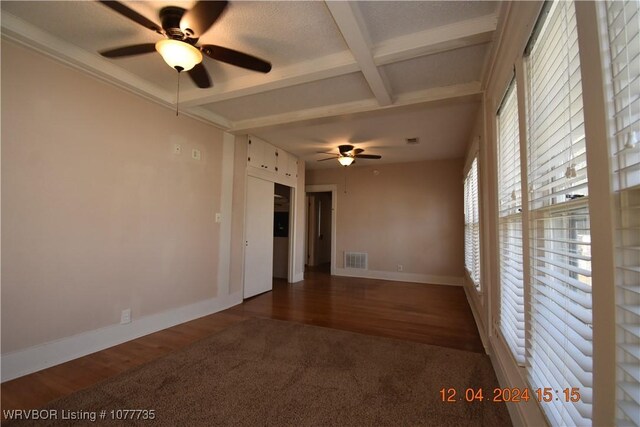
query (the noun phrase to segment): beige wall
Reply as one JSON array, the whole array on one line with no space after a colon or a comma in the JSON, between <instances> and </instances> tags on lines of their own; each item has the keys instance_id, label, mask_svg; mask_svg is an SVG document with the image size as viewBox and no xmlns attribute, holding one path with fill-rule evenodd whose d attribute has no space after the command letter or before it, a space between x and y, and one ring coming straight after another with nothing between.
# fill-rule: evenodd
<instances>
[{"instance_id":1,"label":"beige wall","mask_svg":"<svg viewBox=\"0 0 640 427\"><path fill-rule=\"evenodd\" d=\"M337 195L337 268L343 268L343 251L367 252L369 257L369 270L396 272L398 264L402 264L404 273L440 276L463 277L463 197L462 174L463 160L459 159L398 164L384 164L307 171L307 185L336 184L338 188Z\"/></svg>"},{"instance_id":2,"label":"beige wall","mask_svg":"<svg viewBox=\"0 0 640 427\"><path fill-rule=\"evenodd\" d=\"M220 210L222 132L214 128L137 97L38 54L2 40L2 349L4 353L118 323L122 309L131 308L133 319L215 297L218 252L219 224L214 223L214 213ZM202 151L202 161L193 161L190 155L192 147ZM177 157L172 152L175 142L183 146L183 154Z\"/></svg>"}]
</instances>

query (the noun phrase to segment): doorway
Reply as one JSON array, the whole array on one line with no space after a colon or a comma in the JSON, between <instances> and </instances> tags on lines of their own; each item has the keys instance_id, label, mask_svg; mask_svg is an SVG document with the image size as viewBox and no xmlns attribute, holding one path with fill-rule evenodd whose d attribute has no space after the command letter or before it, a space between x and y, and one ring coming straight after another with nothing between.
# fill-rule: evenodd
<instances>
[{"instance_id":1,"label":"doorway","mask_svg":"<svg viewBox=\"0 0 640 427\"><path fill-rule=\"evenodd\" d=\"M274 210L273 214L274 218L273 236L273 278L287 280L289 275L290 266L291 228L291 210L292 188L281 184L276 183L274 190Z\"/></svg>"},{"instance_id":2,"label":"doorway","mask_svg":"<svg viewBox=\"0 0 640 427\"><path fill-rule=\"evenodd\" d=\"M305 240L305 271L319 271L333 274L335 269L336 225L336 189L334 185L324 185L320 186L307 186L306 191L306 209L307 213L306 217Z\"/></svg>"}]
</instances>

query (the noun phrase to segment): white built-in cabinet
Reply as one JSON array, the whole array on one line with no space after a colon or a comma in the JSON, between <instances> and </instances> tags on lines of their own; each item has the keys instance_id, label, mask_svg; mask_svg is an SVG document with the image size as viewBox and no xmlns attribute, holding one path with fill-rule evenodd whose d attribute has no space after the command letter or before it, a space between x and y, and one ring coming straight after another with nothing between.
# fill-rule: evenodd
<instances>
[{"instance_id":1,"label":"white built-in cabinet","mask_svg":"<svg viewBox=\"0 0 640 427\"><path fill-rule=\"evenodd\" d=\"M276 172L277 160L277 149L270 144L258 138L253 137L249 137L248 144L248 166L265 170L271 172Z\"/></svg>"},{"instance_id":2,"label":"white built-in cabinet","mask_svg":"<svg viewBox=\"0 0 640 427\"><path fill-rule=\"evenodd\" d=\"M293 187L297 178L298 159L291 154L270 144L265 141L253 136L249 136L248 141L247 159L248 173L250 175L257 176Z\"/></svg>"},{"instance_id":3,"label":"white built-in cabinet","mask_svg":"<svg viewBox=\"0 0 640 427\"><path fill-rule=\"evenodd\" d=\"M250 135L247 140L246 197L245 225L244 278L244 299L271 290L273 271L273 253L274 183L279 183L293 188L297 188L298 168L298 159L291 154L272 145L265 141ZM291 201L292 213L295 208L295 202ZM289 231L293 233L293 220ZM290 243L294 238L290 237Z\"/></svg>"}]
</instances>

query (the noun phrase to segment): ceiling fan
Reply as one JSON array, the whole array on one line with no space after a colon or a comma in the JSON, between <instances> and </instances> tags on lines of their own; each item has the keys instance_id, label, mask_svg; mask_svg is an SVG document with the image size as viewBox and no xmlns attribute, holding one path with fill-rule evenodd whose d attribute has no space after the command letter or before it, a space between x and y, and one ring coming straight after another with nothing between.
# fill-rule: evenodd
<instances>
[{"instance_id":1,"label":"ceiling fan","mask_svg":"<svg viewBox=\"0 0 640 427\"><path fill-rule=\"evenodd\" d=\"M118 1L100 1L102 4L131 20L165 37L156 43L150 43L131 45L103 51L99 54L108 58L117 58L149 53L158 51L168 65L174 68L179 72L187 71L194 83L201 88L207 88L213 86L210 77L202 62L203 54L213 59L247 69L264 73L268 73L271 69L271 63L254 56L231 49L215 45L206 44L198 46L197 43L201 35L207 31L220 17L228 5L228 1L199 1L189 10L173 6L168 6L161 9L159 15L162 25L160 26Z\"/></svg>"},{"instance_id":2,"label":"ceiling fan","mask_svg":"<svg viewBox=\"0 0 640 427\"><path fill-rule=\"evenodd\" d=\"M334 157L330 157L318 160L319 161L324 161L328 160L337 159L341 165L345 166L349 166L354 162L356 158L363 159L380 159L383 157L380 155L366 154L362 154L364 151L364 149L356 148L353 145L346 144L340 145L338 147L339 154L334 153L330 152L318 152L324 154L329 154Z\"/></svg>"}]
</instances>

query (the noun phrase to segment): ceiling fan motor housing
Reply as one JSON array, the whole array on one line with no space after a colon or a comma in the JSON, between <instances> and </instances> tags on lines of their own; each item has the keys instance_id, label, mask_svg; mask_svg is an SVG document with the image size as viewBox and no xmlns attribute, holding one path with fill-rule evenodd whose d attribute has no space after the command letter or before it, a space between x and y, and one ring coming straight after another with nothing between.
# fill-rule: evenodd
<instances>
[{"instance_id":1,"label":"ceiling fan motor housing","mask_svg":"<svg viewBox=\"0 0 640 427\"><path fill-rule=\"evenodd\" d=\"M161 9L159 15L161 19L162 27L165 31L166 35L170 38L178 40L184 40L193 35L193 31L186 28L184 32L180 27L180 21L186 10L182 8L174 6L168 6Z\"/></svg>"}]
</instances>

